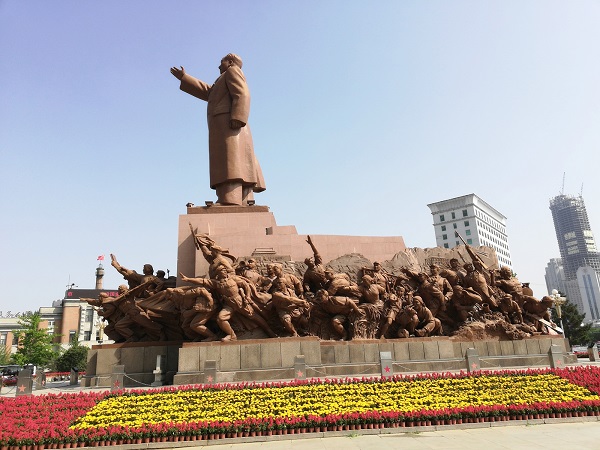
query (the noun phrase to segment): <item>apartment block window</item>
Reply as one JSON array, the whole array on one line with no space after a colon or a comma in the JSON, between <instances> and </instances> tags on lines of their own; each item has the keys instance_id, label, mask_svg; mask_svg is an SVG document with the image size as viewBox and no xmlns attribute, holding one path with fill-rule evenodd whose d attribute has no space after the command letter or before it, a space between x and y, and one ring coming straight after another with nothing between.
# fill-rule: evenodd
<instances>
[{"instance_id":1,"label":"apartment block window","mask_svg":"<svg viewBox=\"0 0 600 450\"><path fill-rule=\"evenodd\" d=\"M471 230L467 229L466 231L466 235L471 235Z\"/></svg>"},{"instance_id":2,"label":"apartment block window","mask_svg":"<svg viewBox=\"0 0 600 450\"><path fill-rule=\"evenodd\" d=\"M69 333L69 343L73 344L75 342L76 332L77 331L71 330Z\"/></svg>"},{"instance_id":3,"label":"apartment block window","mask_svg":"<svg viewBox=\"0 0 600 450\"><path fill-rule=\"evenodd\" d=\"M460 245L459 241L455 241L456 246Z\"/></svg>"},{"instance_id":4,"label":"apartment block window","mask_svg":"<svg viewBox=\"0 0 600 450\"><path fill-rule=\"evenodd\" d=\"M462 213L463 217L466 217L468 214L466 209L465 209L461 211L463 212Z\"/></svg>"},{"instance_id":5,"label":"apartment block window","mask_svg":"<svg viewBox=\"0 0 600 450\"><path fill-rule=\"evenodd\" d=\"M456 212L452 212L451 215L452 219L455 219L456 218L455 213Z\"/></svg>"},{"instance_id":6,"label":"apartment block window","mask_svg":"<svg viewBox=\"0 0 600 450\"><path fill-rule=\"evenodd\" d=\"M444 215L440 215L440 221L443 222L445 221L445 219Z\"/></svg>"},{"instance_id":7,"label":"apartment block window","mask_svg":"<svg viewBox=\"0 0 600 450\"><path fill-rule=\"evenodd\" d=\"M469 222L470 221L464 221L464 226L467 227L470 225Z\"/></svg>"},{"instance_id":8,"label":"apartment block window","mask_svg":"<svg viewBox=\"0 0 600 450\"><path fill-rule=\"evenodd\" d=\"M8 333L6 332L2 333L0 333L0 346L4 347L6 346L7 338Z\"/></svg>"},{"instance_id":9,"label":"apartment block window","mask_svg":"<svg viewBox=\"0 0 600 450\"><path fill-rule=\"evenodd\" d=\"M467 239L467 243L470 245L472 245L472 239Z\"/></svg>"},{"instance_id":10,"label":"apartment block window","mask_svg":"<svg viewBox=\"0 0 600 450\"><path fill-rule=\"evenodd\" d=\"M84 340L86 341L90 341L91 339L91 331L84 331Z\"/></svg>"},{"instance_id":11,"label":"apartment block window","mask_svg":"<svg viewBox=\"0 0 600 450\"><path fill-rule=\"evenodd\" d=\"M453 228L456 229L457 229L457 224L455 223L453 223Z\"/></svg>"},{"instance_id":12,"label":"apartment block window","mask_svg":"<svg viewBox=\"0 0 600 450\"><path fill-rule=\"evenodd\" d=\"M449 247L448 243L444 243L444 248L449 248Z\"/></svg>"},{"instance_id":13,"label":"apartment block window","mask_svg":"<svg viewBox=\"0 0 600 450\"><path fill-rule=\"evenodd\" d=\"M441 226L441 231L446 231L446 226L444 225Z\"/></svg>"},{"instance_id":14,"label":"apartment block window","mask_svg":"<svg viewBox=\"0 0 600 450\"><path fill-rule=\"evenodd\" d=\"M443 234L442 236L443 240L447 240L447 234Z\"/></svg>"}]
</instances>

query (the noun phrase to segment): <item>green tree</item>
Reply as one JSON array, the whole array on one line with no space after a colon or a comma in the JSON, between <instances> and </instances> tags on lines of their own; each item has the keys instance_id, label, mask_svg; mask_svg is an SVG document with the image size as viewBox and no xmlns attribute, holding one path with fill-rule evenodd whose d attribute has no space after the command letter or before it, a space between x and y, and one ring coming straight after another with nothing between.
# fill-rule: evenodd
<instances>
[{"instance_id":1,"label":"green tree","mask_svg":"<svg viewBox=\"0 0 600 450\"><path fill-rule=\"evenodd\" d=\"M41 368L47 368L57 355L53 343L54 335L47 332L47 329L40 329L41 316L38 312L24 315L19 322L21 329L15 331L15 335L18 336L19 344L17 351L12 357L13 362L18 365L33 364Z\"/></svg>"},{"instance_id":2,"label":"green tree","mask_svg":"<svg viewBox=\"0 0 600 450\"><path fill-rule=\"evenodd\" d=\"M56 370L60 372L69 372L72 368L76 368L79 370L86 370L88 348L80 344L77 335L76 335L69 348L56 359Z\"/></svg>"},{"instance_id":3,"label":"green tree","mask_svg":"<svg viewBox=\"0 0 600 450\"><path fill-rule=\"evenodd\" d=\"M594 342L600 341L600 328L598 327L592 327L591 332L591 341Z\"/></svg>"},{"instance_id":4,"label":"green tree","mask_svg":"<svg viewBox=\"0 0 600 450\"><path fill-rule=\"evenodd\" d=\"M592 337L591 332L591 324L582 325L585 318L585 314L580 314L576 306L567 300L561 307L562 315L562 321L564 328L565 336L568 338L571 345L588 345L591 341ZM555 323L560 324L559 320L556 313L556 309L552 307L552 319Z\"/></svg>"},{"instance_id":5,"label":"green tree","mask_svg":"<svg viewBox=\"0 0 600 450\"><path fill-rule=\"evenodd\" d=\"M11 356L9 351L6 346L0 346L0 365L8 365L10 361Z\"/></svg>"}]
</instances>

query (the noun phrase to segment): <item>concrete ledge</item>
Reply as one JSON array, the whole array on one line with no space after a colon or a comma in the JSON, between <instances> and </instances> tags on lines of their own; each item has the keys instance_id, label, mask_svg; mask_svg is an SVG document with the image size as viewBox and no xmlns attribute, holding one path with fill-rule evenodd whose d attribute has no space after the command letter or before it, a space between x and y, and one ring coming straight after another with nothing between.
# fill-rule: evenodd
<instances>
[{"instance_id":1,"label":"concrete ledge","mask_svg":"<svg viewBox=\"0 0 600 450\"><path fill-rule=\"evenodd\" d=\"M182 384L196 384L206 382L205 361L216 361L216 382L267 381L295 378L294 360L297 355L303 355L307 366L302 376L311 378L326 377L346 377L375 376L381 374L379 356L382 351L391 353L394 373L426 372L467 370L465 355L468 349L475 349L480 361L481 370L490 370L508 368L548 367L550 363L548 354L538 352L555 344L560 349L566 349L565 339L547 336L537 336L521 341L455 341L448 337L346 341L321 341L315 337L240 340L232 342L138 343L96 346L89 352L87 372L89 376L84 379L85 386L109 387L113 365L124 365L126 377L124 381L126 388L152 383L157 355L165 355L167 359L166 376L167 383ZM562 359L567 365L576 363L576 357L563 352Z\"/></svg>"}]
</instances>

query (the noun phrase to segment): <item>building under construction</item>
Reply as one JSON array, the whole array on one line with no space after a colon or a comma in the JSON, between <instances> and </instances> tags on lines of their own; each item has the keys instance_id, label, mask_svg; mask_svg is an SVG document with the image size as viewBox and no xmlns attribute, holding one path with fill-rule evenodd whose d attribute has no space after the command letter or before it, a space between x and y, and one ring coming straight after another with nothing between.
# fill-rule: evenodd
<instances>
[{"instance_id":1,"label":"building under construction","mask_svg":"<svg viewBox=\"0 0 600 450\"><path fill-rule=\"evenodd\" d=\"M600 257L590 225L583 198L580 196L576 197L560 194L549 201L553 219L564 272L564 285L566 297L576 305L581 312L586 314L586 321L595 320L600 320Z\"/></svg>"}]
</instances>

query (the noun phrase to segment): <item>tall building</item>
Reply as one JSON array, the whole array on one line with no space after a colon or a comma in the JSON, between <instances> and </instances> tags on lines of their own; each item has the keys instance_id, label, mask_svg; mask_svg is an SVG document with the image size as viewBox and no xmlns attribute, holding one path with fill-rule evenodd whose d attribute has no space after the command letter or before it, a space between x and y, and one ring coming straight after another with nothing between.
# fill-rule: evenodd
<instances>
[{"instance_id":1,"label":"tall building","mask_svg":"<svg viewBox=\"0 0 600 450\"><path fill-rule=\"evenodd\" d=\"M562 260L559 258L552 258L548 263L545 270L545 278L547 290L548 294L551 294L554 289L564 294L566 293L564 271L562 264Z\"/></svg>"},{"instance_id":2,"label":"tall building","mask_svg":"<svg viewBox=\"0 0 600 450\"><path fill-rule=\"evenodd\" d=\"M512 264L506 231L507 218L475 194L471 194L463 196L428 204L434 220L434 225L437 247L454 248L462 243L455 233L460 234L469 245L494 247L500 265L512 268Z\"/></svg>"},{"instance_id":3,"label":"tall building","mask_svg":"<svg viewBox=\"0 0 600 450\"><path fill-rule=\"evenodd\" d=\"M600 254L597 249L589 221L584 201L581 196L575 197L561 194L550 200L550 205L564 272L564 287L567 298L578 307L579 311L586 314L586 320L600 320L600 281Z\"/></svg>"}]
</instances>

